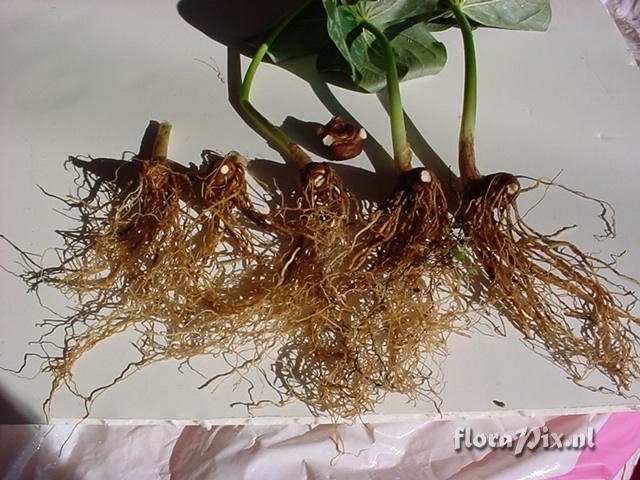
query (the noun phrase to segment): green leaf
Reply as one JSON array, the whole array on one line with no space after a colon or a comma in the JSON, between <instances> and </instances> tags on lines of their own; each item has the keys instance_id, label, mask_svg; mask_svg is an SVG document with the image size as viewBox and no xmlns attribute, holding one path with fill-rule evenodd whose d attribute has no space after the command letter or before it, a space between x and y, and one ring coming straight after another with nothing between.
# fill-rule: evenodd
<instances>
[{"instance_id":1,"label":"green leaf","mask_svg":"<svg viewBox=\"0 0 640 480\"><path fill-rule=\"evenodd\" d=\"M461 5L463 11L474 25L504 29L536 31L547 31L551 18L551 11L550 0L463 0ZM444 11L449 11L449 0L439 0L439 10ZM446 23L456 24L452 17L440 20Z\"/></svg>"},{"instance_id":2,"label":"green leaf","mask_svg":"<svg viewBox=\"0 0 640 480\"><path fill-rule=\"evenodd\" d=\"M319 59L319 68L324 71L340 71L346 74L357 88L372 92L382 89L386 84L386 71L382 47L373 34L362 29L359 25L362 20L368 21L386 34L395 53L400 81L438 73L443 67L446 61L446 50L443 44L439 42L431 35L427 21L434 12L437 4L437 0L362 0L348 3L337 0L323 0L327 16L327 32L337 49L322 52Z\"/></svg>"},{"instance_id":3,"label":"green leaf","mask_svg":"<svg viewBox=\"0 0 640 480\"><path fill-rule=\"evenodd\" d=\"M464 0L463 10L470 19L482 25L492 27L519 30L547 31L551 18L550 0Z\"/></svg>"}]
</instances>

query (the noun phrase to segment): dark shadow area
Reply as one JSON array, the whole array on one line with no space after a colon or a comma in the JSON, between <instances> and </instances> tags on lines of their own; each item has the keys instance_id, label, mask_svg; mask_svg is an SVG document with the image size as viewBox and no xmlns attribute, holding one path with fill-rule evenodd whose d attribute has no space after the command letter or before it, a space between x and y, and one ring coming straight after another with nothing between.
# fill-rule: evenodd
<instances>
[{"instance_id":1,"label":"dark shadow area","mask_svg":"<svg viewBox=\"0 0 640 480\"><path fill-rule=\"evenodd\" d=\"M299 4L299 0L282 0L266 1L244 0L181 0L177 6L180 16L188 23L210 38L220 43L230 46L239 47L245 39L257 36L275 26L279 20Z\"/></svg>"},{"instance_id":2,"label":"dark shadow area","mask_svg":"<svg viewBox=\"0 0 640 480\"><path fill-rule=\"evenodd\" d=\"M265 5L242 0L234 2L224 0L209 2L202 0L181 0L178 5L178 11L183 19L210 38L228 46L227 62L228 100L241 117L245 118L237 100L242 81L241 54L248 53L243 40L269 30L287 12L294 8L297 2L290 0L281 0ZM338 101L325 82L315 73L315 57L309 57L286 63L285 68L293 74L307 81L315 94L331 114L325 118L312 121L287 117L280 128L304 149L316 156L324 158L320 140L316 135L317 127L330 120L331 115L339 115L350 123L361 125ZM361 198L367 200L384 198L391 188L389 177L394 175L392 159L376 139L369 136L364 143L364 150L379 175L375 175L364 169L332 163L335 169L342 175L346 185ZM286 191L291 183L285 179L291 176L286 170L275 168L275 162L257 160L251 171L261 180L269 184L275 180L280 188Z\"/></svg>"},{"instance_id":3,"label":"dark shadow area","mask_svg":"<svg viewBox=\"0 0 640 480\"><path fill-rule=\"evenodd\" d=\"M18 406L17 404L4 389L0 385L0 425L15 424L30 424L38 422L38 416L24 408Z\"/></svg>"},{"instance_id":4,"label":"dark shadow area","mask_svg":"<svg viewBox=\"0 0 640 480\"><path fill-rule=\"evenodd\" d=\"M323 150L323 146L318 137L317 132L324 124L318 122L301 120L292 116L287 116L281 126L282 130L286 132L288 136L290 136L292 140L303 148L308 152L318 157L324 158L325 154Z\"/></svg>"}]
</instances>

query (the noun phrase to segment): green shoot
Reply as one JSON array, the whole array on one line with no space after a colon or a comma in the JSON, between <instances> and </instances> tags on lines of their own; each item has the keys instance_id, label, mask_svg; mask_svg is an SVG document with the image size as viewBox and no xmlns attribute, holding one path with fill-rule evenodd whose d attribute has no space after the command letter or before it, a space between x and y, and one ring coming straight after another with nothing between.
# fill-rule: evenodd
<instances>
[{"instance_id":1,"label":"green shoot","mask_svg":"<svg viewBox=\"0 0 640 480\"><path fill-rule=\"evenodd\" d=\"M386 70L387 86L390 108L390 118L393 150L396 167L399 171L408 171L411 167L411 161L412 153L408 143L404 119L404 115L400 93L398 72L397 68L395 55L390 43L385 34L373 24L366 20L362 20L358 23L362 28L372 33L380 43L383 49Z\"/></svg>"},{"instance_id":2,"label":"green shoot","mask_svg":"<svg viewBox=\"0 0 640 480\"><path fill-rule=\"evenodd\" d=\"M288 161L292 162L296 167L301 168L311 161L310 157L292 140L279 128L274 125L256 110L250 102L250 92L255 75L258 68L272 44L282 32L291 22L296 17L310 4L312 0L305 0L274 29L264 43L259 47L250 64L244 77L238 100L247 122L259 134Z\"/></svg>"},{"instance_id":3,"label":"green shoot","mask_svg":"<svg viewBox=\"0 0 640 480\"><path fill-rule=\"evenodd\" d=\"M465 73L463 107L459 140L459 169L463 181L477 179L481 177L475 162L474 143L477 102L477 64L473 33L470 23L461 6L462 0L450 0L450 7L460 28L462 34L464 50Z\"/></svg>"}]
</instances>

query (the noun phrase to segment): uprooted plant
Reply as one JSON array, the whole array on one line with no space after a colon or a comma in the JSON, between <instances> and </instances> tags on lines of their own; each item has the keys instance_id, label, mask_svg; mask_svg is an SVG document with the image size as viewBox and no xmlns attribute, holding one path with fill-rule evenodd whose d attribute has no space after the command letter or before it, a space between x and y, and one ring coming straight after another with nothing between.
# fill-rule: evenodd
<instances>
[{"instance_id":1,"label":"uprooted plant","mask_svg":"<svg viewBox=\"0 0 640 480\"><path fill-rule=\"evenodd\" d=\"M257 211L250 200L245 175L246 160L234 151L224 157L205 150L201 167L187 168L166 158L171 125L165 123L158 126L151 157L137 156L128 160L70 158L79 175L77 194L61 200L78 219L79 228L59 232L65 245L57 249L58 263L52 267L41 267L37 256L21 252L25 268L23 278L33 291L44 285L58 289L77 304L72 314L44 322L48 329L41 338L43 366L53 377L51 392L45 407L59 388L65 385L89 406L101 392L140 368L163 359L187 361L196 355L234 353L250 344L256 357L262 355L272 338L266 332L270 327L268 310L273 308L265 302L273 276L271 261L279 249L275 236L269 230L269 215ZM135 332L135 345L139 358L125 366L112 383L97 388L87 394L80 391L73 380L73 367L79 358L102 341L125 331Z\"/></svg>"},{"instance_id":2,"label":"uprooted plant","mask_svg":"<svg viewBox=\"0 0 640 480\"><path fill-rule=\"evenodd\" d=\"M468 273L456 261L457 242L453 237L446 201L438 180L432 172L423 168L411 169L411 150L407 141L399 87L398 58L404 52L385 31L402 26L414 40L420 38L418 49L440 52L444 49L424 27L412 29L406 25L406 5L399 13L394 2L356 2L349 6L326 0L327 30L338 51L353 64L362 65L358 44L380 52L379 67L383 79L375 81L387 88L390 104L390 123L397 183L389 198L373 211L363 211L359 204L352 214L346 215L349 195L327 164L308 164L303 177L302 213L292 222L284 221L295 240L283 262L287 277L283 284L291 295L274 295L273 302L284 300L290 309L284 324L290 339L281 350L275 368L285 393L301 399L315 412L327 412L350 417L372 409L388 392L400 392L414 399L421 396L436 397L438 384L432 370L436 358L446 353L446 338L452 332L466 330L470 321L465 315L470 309L464 293ZM267 122L248 102L247 86L253 78L255 66L291 20L291 15L263 43L247 72L240 103L255 129L295 164L300 159L299 148L281 131ZM435 2L400 2L409 6L411 21L418 27L418 17L434 10ZM309 168L330 173L331 181L309 182ZM325 128L330 133L342 121L335 119ZM424 73L434 73L439 65L424 68Z\"/></svg>"},{"instance_id":3,"label":"uprooted plant","mask_svg":"<svg viewBox=\"0 0 640 480\"><path fill-rule=\"evenodd\" d=\"M476 58L473 32L470 19L482 24L488 20L473 9L474 1L448 0L444 4L453 15L462 33L465 61L465 85L459 144L459 166L461 178L461 206L456 214L458 223L464 234L466 247L471 250L488 283L487 300L521 332L527 341L542 345L556 364L563 368L574 382L581 383L592 371L597 370L610 379L619 391L628 390L632 382L640 376L637 348L638 338L633 329L640 321L632 312L637 298L624 284L634 280L619 273L615 265L582 251L571 243L559 237L563 230L550 234L539 233L526 223L517 206L517 199L524 190L516 176L503 172L483 176L477 168L474 151L477 86ZM530 21L538 21L534 28L546 29L548 17L541 8L537 17L529 16ZM605 202L599 202L605 210L608 206Z\"/></svg>"}]
</instances>

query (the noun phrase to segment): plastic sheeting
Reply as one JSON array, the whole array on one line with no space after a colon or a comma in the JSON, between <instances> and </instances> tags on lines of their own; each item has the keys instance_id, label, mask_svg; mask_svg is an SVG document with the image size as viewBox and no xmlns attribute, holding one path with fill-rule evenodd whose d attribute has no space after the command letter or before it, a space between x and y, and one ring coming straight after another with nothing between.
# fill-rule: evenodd
<instances>
[{"instance_id":1,"label":"plastic sheeting","mask_svg":"<svg viewBox=\"0 0 640 480\"><path fill-rule=\"evenodd\" d=\"M0 478L85 479L123 478L196 479L205 478L267 480L295 479L314 480L328 479L373 480L399 479L452 480L481 479L510 480L540 479L569 480L629 480L640 455L640 413L623 413L545 417L508 416L482 419L343 425L281 425L209 426L167 424L151 426L129 425L101 425L5 426L0 433ZM479 445L479 435L508 435L516 439L510 448L465 448L464 428L470 429L466 442ZM593 428L593 448L574 449L563 446L577 435L587 439L589 428ZM549 440L550 448L544 449L545 433L548 440L562 435L562 449ZM459 438L460 450L455 449L455 438ZM542 434L537 444L535 432Z\"/></svg>"},{"instance_id":2,"label":"plastic sheeting","mask_svg":"<svg viewBox=\"0 0 640 480\"><path fill-rule=\"evenodd\" d=\"M608 9L626 40L630 50L639 66L640 64L640 0L602 0Z\"/></svg>"}]
</instances>

